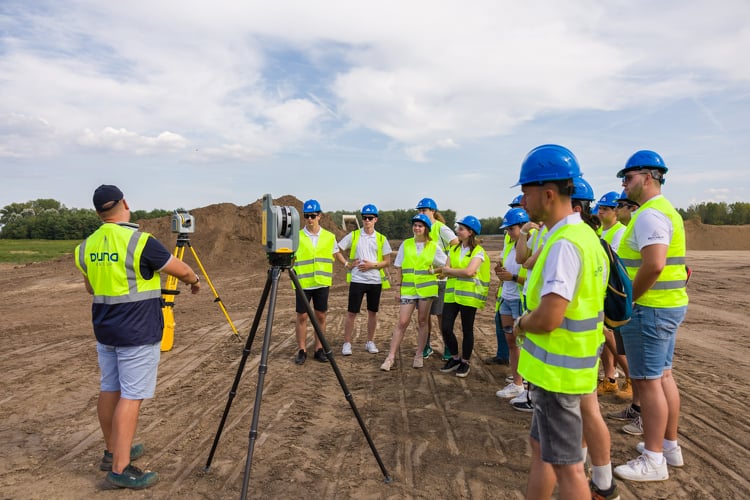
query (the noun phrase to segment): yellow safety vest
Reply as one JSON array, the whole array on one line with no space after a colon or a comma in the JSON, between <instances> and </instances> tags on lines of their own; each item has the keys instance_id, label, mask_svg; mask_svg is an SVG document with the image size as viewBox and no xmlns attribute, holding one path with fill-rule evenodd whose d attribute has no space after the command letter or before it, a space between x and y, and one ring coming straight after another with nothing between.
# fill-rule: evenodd
<instances>
[{"instance_id":1,"label":"yellow safety vest","mask_svg":"<svg viewBox=\"0 0 750 500\"><path fill-rule=\"evenodd\" d=\"M309 289L332 285L333 271L333 255L336 242L334 234L320 227L317 244L314 248L311 239L301 229L300 233L299 244L293 268L303 289Z\"/></svg>"},{"instance_id":2,"label":"yellow safety vest","mask_svg":"<svg viewBox=\"0 0 750 500\"><path fill-rule=\"evenodd\" d=\"M679 214L665 197L659 196L648 201L632 214L631 221L626 228L618 253L624 264L630 277L634 279L636 274L642 263L640 251L632 249L626 243L634 230L635 222L643 210L650 208L658 210L669 218L673 227L673 235L666 254L666 264L653 286L645 293L636 300L637 304L654 308L670 308L688 305L688 296L686 290L687 271L685 267L686 261L686 241L683 220Z\"/></svg>"},{"instance_id":3,"label":"yellow safety vest","mask_svg":"<svg viewBox=\"0 0 750 500\"><path fill-rule=\"evenodd\" d=\"M416 243L414 238L409 238L402 243L404 247L402 267L402 271L401 295L406 296L418 295L419 297L426 298L438 296L438 287L436 275L432 272L432 266L437 250L437 246L436 242L431 240L425 243L425 247L419 255L417 253Z\"/></svg>"},{"instance_id":4,"label":"yellow safety vest","mask_svg":"<svg viewBox=\"0 0 750 500\"><path fill-rule=\"evenodd\" d=\"M480 309L484 308L487 299L490 281L490 261L489 257L485 251L485 257L474 277L461 277L449 276L446 283L444 302L449 303L455 303ZM461 259L461 244L453 246L449 253L450 267L456 269L465 269L476 255L485 250L478 245Z\"/></svg>"},{"instance_id":5,"label":"yellow safety vest","mask_svg":"<svg viewBox=\"0 0 750 500\"><path fill-rule=\"evenodd\" d=\"M360 238L361 230L356 230L352 232L352 245L350 251L349 259L353 261L356 257L356 249ZM383 260L383 249L385 241L385 236L375 230L377 241L377 258L379 262ZM391 285L384 269L379 269L382 285L382 289L390 289ZM351 282L351 269L347 269L347 282Z\"/></svg>"},{"instance_id":6,"label":"yellow safety vest","mask_svg":"<svg viewBox=\"0 0 750 500\"><path fill-rule=\"evenodd\" d=\"M620 222L618 220L607 232L602 239L604 239L608 244L612 245L614 238L619 231L624 231L626 226ZM602 230L600 233L604 231Z\"/></svg>"},{"instance_id":7,"label":"yellow safety vest","mask_svg":"<svg viewBox=\"0 0 750 500\"><path fill-rule=\"evenodd\" d=\"M150 234L138 231L133 228L113 223L106 223L75 248L77 267L87 278L94 292L93 300L94 304L121 304L146 300L161 297L160 275L156 272L150 279L146 279L141 275L140 260L142 253Z\"/></svg>"},{"instance_id":8,"label":"yellow safety vest","mask_svg":"<svg viewBox=\"0 0 750 500\"><path fill-rule=\"evenodd\" d=\"M597 236L586 223L563 225L550 236L530 274L527 295L529 309L533 310L540 306L543 283L542 273L549 250L557 240L566 239L576 246L582 259L581 275L574 296L566 308L563 323L549 334L538 334L527 332L520 353L518 372L531 383L551 392L573 394L589 394L596 388L599 356L603 340L603 300L606 288L605 273L607 258Z\"/></svg>"}]
</instances>

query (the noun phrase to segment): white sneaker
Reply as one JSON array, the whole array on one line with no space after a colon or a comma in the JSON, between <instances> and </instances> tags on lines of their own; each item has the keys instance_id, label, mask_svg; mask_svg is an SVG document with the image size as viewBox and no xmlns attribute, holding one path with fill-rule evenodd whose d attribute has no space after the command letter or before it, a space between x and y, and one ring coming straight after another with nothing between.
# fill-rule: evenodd
<instances>
[{"instance_id":1,"label":"white sneaker","mask_svg":"<svg viewBox=\"0 0 750 500\"><path fill-rule=\"evenodd\" d=\"M513 398L518 396L522 394L524 390L523 385L515 385L514 383L510 383L503 389L496 392L496 396L502 398Z\"/></svg>"},{"instance_id":2,"label":"white sneaker","mask_svg":"<svg viewBox=\"0 0 750 500\"><path fill-rule=\"evenodd\" d=\"M663 455L666 461L669 466L678 467L682 467L684 464L683 456L682 455L681 448L679 445L675 448L670 450L663 450ZM640 442L636 445L636 449L639 453L643 454L645 449L645 442Z\"/></svg>"},{"instance_id":3,"label":"white sneaker","mask_svg":"<svg viewBox=\"0 0 750 500\"><path fill-rule=\"evenodd\" d=\"M416 355L413 361L413 368L422 368L424 365L424 359L422 355L418 354L419 355Z\"/></svg>"},{"instance_id":4,"label":"white sneaker","mask_svg":"<svg viewBox=\"0 0 750 500\"><path fill-rule=\"evenodd\" d=\"M347 356L352 355L352 346L350 342L345 342L342 347L342 354L343 356Z\"/></svg>"},{"instance_id":5,"label":"white sneaker","mask_svg":"<svg viewBox=\"0 0 750 500\"><path fill-rule=\"evenodd\" d=\"M526 402L528 398L528 392L525 388L522 393L519 395L510 400L510 404Z\"/></svg>"},{"instance_id":6,"label":"white sneaker","mask_svg":"<svg viewBox=\"0 0 750 500\"><path fill-rule=\"evenodd\" d=\"M666 459L659 465L655 463L652 459L645 454L642 454L635 459L628 461L626 464L618 466L613 469L613 474L620 479L643 482L650 481L660 481L667 480L669 476Z\"/></svg>"},{"instance_id":7,"label":"white sneaker","mask_svg":"<svg viewBox=\"0 0 750 500\"><path fill-rule=\"evenodd\" d=\"M367 341L365 346L365 350L370 353L373 354L379 353L379 349L378 349L373 341Z\"/></svg>"},{"instance_id":8,"label":"white sneaker","mask_svg":"<svg viewBox=\"0 0 750 500\"><path fill-rule=\"evenodd\" d=\"M387 357L380 367L380 370L385 371L390 371L395 361L391 358Z\"/></svg>"}]
</instances>

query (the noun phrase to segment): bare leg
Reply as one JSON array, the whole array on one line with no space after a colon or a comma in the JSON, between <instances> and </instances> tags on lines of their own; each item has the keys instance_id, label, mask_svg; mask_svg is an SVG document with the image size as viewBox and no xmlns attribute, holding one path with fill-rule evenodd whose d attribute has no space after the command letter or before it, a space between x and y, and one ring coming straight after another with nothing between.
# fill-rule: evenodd
<instances>
[{"instance_id":1,"label":"bare leg","mask_svg":"<svg viewBox=\"0 0 750 500\"><path fill-rule=\"evenodd\" d=\"M326 312L322 311L315 310L315 316L319 325L321 332L325 335L326 327ZM322 344L319 337L315 332L315 350L322 348Z\"/></svg>"},{"instance_id":2,"label":"bare leg","mask_svg":"<svg viewBox=\"0 0 750 500\"><path fill-rule=\"evenodd\" d=\"M676 441L678 438L677 434L678 430L678 423L680 411L680 394L671 370L665 370L662 379L662 388L666 398L668 409L668 416L666 430L664 438L668 440Z\"/></svg>"},{"instance_id":3,"label":"bare leg","mask_svg":"<svg viewBox=\"0 0 750 500\"><path fill-rule=\"evenodd\" d=\"M553 492L556 480L554 470L551 465L542 461L540 443L536 440L530 437L530 442L532 453L526 496L527 500L538 499L549 499Z\"/></svg>"},{"instance_id":4,"label":"bare leg","mask_svg":"<svg viewBox=\"0 0 750 500\"><path fill-rule=\"evenodd\" d=\"M139 410L141 406L142 400L132 400L120 398L114 413L112 423L112 431L111 435L113 459L112 471L119 474L130 462L130 451L137 426Z\"/></svg>"},{"instance_id":5,"label":"bare leg","mask_svg":"<svg viewBox=\"0 0 750 500\"><path fill-rule=\"evenodd\" d=\"M355 320L356 318L356 313L348 312L345 320L344 331L344 342L350 343L352 338Z\"/></svg>"},{"instance_id":6,"label":"bare leg","mask_svg":"<svg viewBox=\"0 0 750 500\"><path fill-rule=\"evenodd\" d=\"M372 311L368 311L368 322L367 329L368 327L368 332L367 341L373 341L376 332L377 324L377 313Z\"/></svg>"},{"instance_id":7,"label":"bare leg","mask_svg":"<svg viewBox=\"0 0 750 500\"><path fill-rule=\"evenodd\" d=\"M394 329L390 345L388 357L393 360L395 359L397 353L405 332L409 325L412 314L415 308L415 304L401 304L399 310L399 319Z\"/></svg>"},{"instance_id":8,"label":"bare leg","mask_svg":"<svg viewBox=\"0 0 750 500\"><path fill-rule=\"evenodd\" d=\"M634 380L634 385L638 386L638 390L641 400L641 415L643 427L645 447L650 451L660 453L663 451L663 442L666 432L669 411L667 400L662 383L663 377L658 379L644 380Z\"/></svg>"},{"instance_id":9,"label":"bare leg","mask_svg":"<svg viewBox=\"0 0 750 500\"><path fill-rule=\"evenodd\" d=\"M418 303L418 326L417 349L417 355L421 356L427 342L429 326L431 319L429 312L433 300L420 300Z\"/></svg>"},{"instance_id":10,"label":"bare leg","mask_svg":"<svg viewBox=\"0 0 750 500\"><path fill-rule=\"evenodd\" d=\"M111 452L113 450L112 435L112 422L117 405L120 399L120 391L101 391L99 395L97 406L97 413L104 439L106 449Z\"/></svg>"},{"instance_id":11,"label":"bare leg","mask_svg":"<svg viewBox=\"0 0 750 500\"><path fill-rule=\"evenodd\" d=\"M297 313L296 320L296 336L298 344L298 349L306 351L306 341L307 321L308 317L307 313Z\"/></svg>"}]
</instances>

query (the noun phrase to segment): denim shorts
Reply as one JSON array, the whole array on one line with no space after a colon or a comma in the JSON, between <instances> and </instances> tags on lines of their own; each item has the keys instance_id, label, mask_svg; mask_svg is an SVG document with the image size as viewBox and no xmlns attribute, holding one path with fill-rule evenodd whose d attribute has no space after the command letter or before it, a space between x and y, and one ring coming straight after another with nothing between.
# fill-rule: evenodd
<instances>
[{"instance_id":1,"label":"denim shorts","mask_svg":"<svg viewBox=\"0 0 750 500\"><path fill-rule=\"evenodd\" d=\"M514 320L523 314L523 309L521 300L519 299L514 300L502 299L500 303L500 307L499 311L501 315L512 316Z\"/></svg>"},{"instance_id":2,"label":"denim shorts","mask_svg":"<svg viewBox=\"0 0 750 500\"><path fill-rule=\"evenodd\" d=\"M156 389L157 371L160 358L160 342L150 345L118 347L105 345L97 342L98 361L101 373L100 388L102 392L120 392L122 398L133 400L139 400L152 398Z\"/></svg>"},{"instance_id":3,"label":"denim shorts","mask_svg":"<svg viewBox=\"0 0 750 500\"><path fill-rule=\"evenodd\" d=\"M556 465L568 465L582 462L581 446L582 440L582 419L580 407L581 395L566 394L550 392L536 386L529 384L529 395L534 407L529 436L540 443L541 457L544 462Z\"/></svg>"},{"instance_id":4,"label":"denim shorts","mask_svg":"<svg viewBox=\"0 0 750 500\"><path fill-rule=\"evenodd\" d=\"M620 328L631 379L657 379L662 377L664 371L672 369L672 364L677 331L679 326L685 318L687 306L671 308L653 308L636 304L633 308L631 320Z\"/></svg>"}]
</instances>

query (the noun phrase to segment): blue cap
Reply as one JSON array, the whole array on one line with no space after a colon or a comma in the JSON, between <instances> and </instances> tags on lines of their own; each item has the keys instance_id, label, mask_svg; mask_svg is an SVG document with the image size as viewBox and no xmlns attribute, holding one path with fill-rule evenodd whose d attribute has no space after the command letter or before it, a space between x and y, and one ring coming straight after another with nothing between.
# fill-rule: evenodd
<instances>
[{"instance_id":1,"label":"blue cap","mask_svg":"<svg viewBox=\"0 0 750 500\"><path fill-rule=\"evenodd\" d=\"M322 211L320 205L318 201L314 199L311 199L304 202L303 207L303 213L319 213Z\"/></svg>"},{"instance_id":2,"label":"blue cap","mask_svg":"<svg viewBox=\"0 0 750 500\"><path fill-rule=\"evenodd\" d=\"M378 210L376 206L372 204L368 204L364 206L363 206L361 211L361 215L371 215L378 216Z\"/></svg>"},{"instance_id":3,"label":"blue cap","mask_svg":"<svg viewBox=\"0 0 750 500\"><path fill-rule=\"evenodd\" d=\"M423 223L426 227L428 231L431 230L432 223L429 218L424 214L419 213L413 216L411 220L412 220L412 224L414 222L419 222Z\"/></svg>"},{"instance_id":4,"label":"blue cap","mask_svg":"<svg viewBox=\"0 0 750 500\"><path fill-rule=\"evenodd\" d=\"M478 236L481 232L481 224L479 220L475 217L471 215L468 215L457 221L457 223L465 226L472 230Z\"/></svg>"},{"instance_id":5,"label":"blue cap","mask_svg":"<svg viewBox=\"0 0 750 500\"><path fill-rule=\"evenodd\" d=\"M530 220L528 215L523 208L512 208L508 210L503 218L503 222L499 229L503 229L515 225L522 225Z\"/></svg>"}]
</instances>

